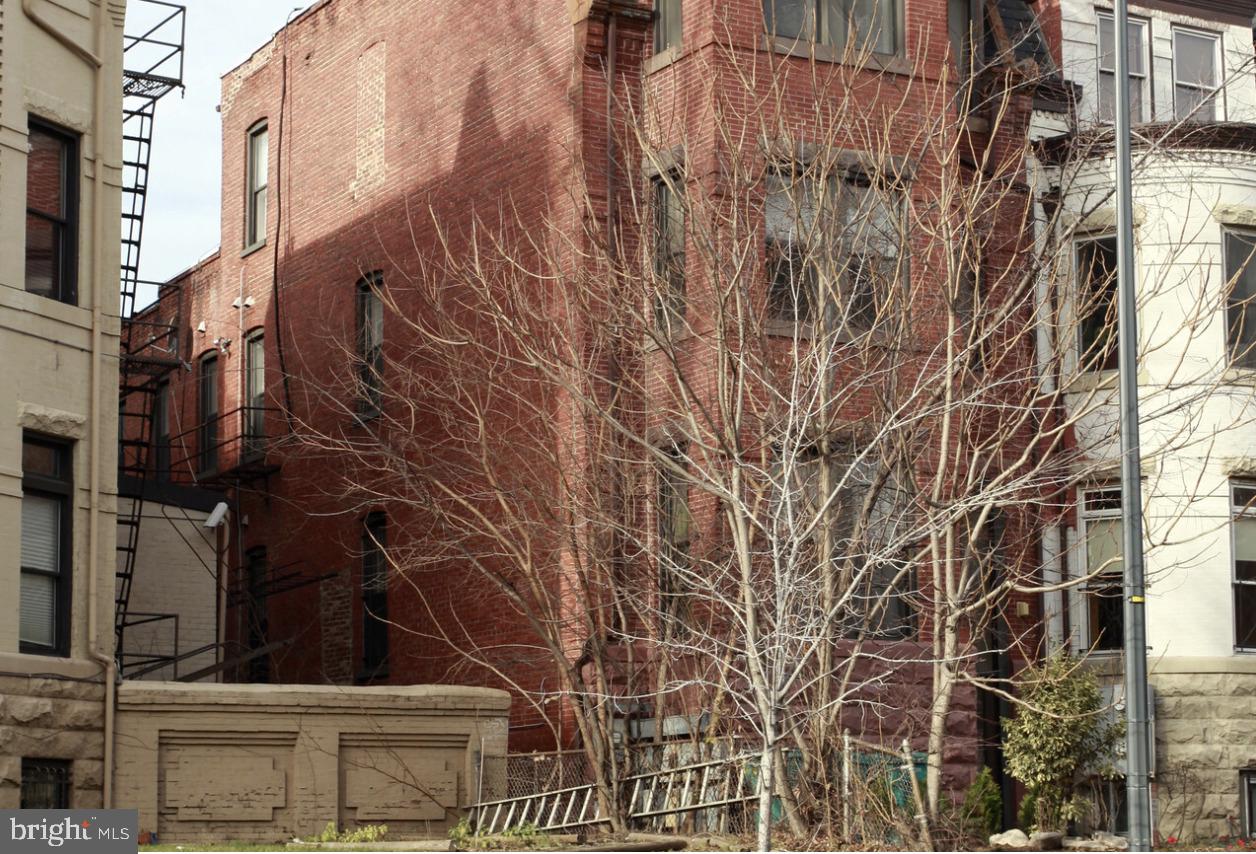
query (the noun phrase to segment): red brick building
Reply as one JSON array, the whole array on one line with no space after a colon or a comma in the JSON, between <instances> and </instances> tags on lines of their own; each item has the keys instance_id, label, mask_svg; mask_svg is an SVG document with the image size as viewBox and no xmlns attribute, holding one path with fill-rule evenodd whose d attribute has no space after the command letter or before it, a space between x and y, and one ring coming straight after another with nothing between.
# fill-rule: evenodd
<instances>
[{"instance_id":1,"label":"red brick building","mask_svg":"<svg viewBox=\"0 0 1256 854\"><path fill-rule=\"evenodd\" d=\"M430 278L434 260L467 253L473 223L511 217L571 240L547 258L578 287L609 280L598 265L644 252L639 214L661 175L683 175L680 184L711 199L746 151L807 163L820 148L882 158L913 200L934 199L944 171L936 158L913 147L955 125L960 77L950 59L971 4L905 0L870 3L887 16L858 61L842 55L835 16L809 31L808 4L779 1L765 29L764 4L753 0L658 3L525 0L467 15L465 5L407 0L320 0L224 78L221 251L170 283L149 313L179 320L178 354L191 368L172 377L154 429L157 477L222 490L233 509L227 548L226 627L243 662L227 671L233 679L284 682L479 682L516 687L530 696L512 709L512 749L575 742L548 652L507 592L486 583L414 509L389 503L398 472L359 466L319 450L369 434L380 416L441 448L448 416L417 395L409 412L371 390L406 368L439 384L440 370L421 361L425 323L405 324L406 312L431 311L433 302L381 299L392 283ZM976 8L991 78L1004 79L1051 63L1033 28L1032 4L1003 0ZM497 411L503 468L532 465L519 448L538 419L573 443L554 452L588 464L589 436L572 396ZM1037 89L1030 84L1006 100L1007 118L995 122L974 109L962 141L965 165L1017 163ZM972 689L959 689L947 762L977 763L982 738ZM694 262L703 252L692 233L673 246L668 262L689 265L682 296L698 326L713 274ZM593 353L594 366L650 377L662 357L655 351L627 348L636 361ZM937 244L908 234L914 288L927 295ZM928 709L907 709L901 699L869 728L889 738ZM760 249L746 263L767 283L762 198L746 219ZM422 570L403 580L390 574L379 548L417 555ZM643 378L640 412L665 412L674 392ZM923 311L912 336L929 343L947 335L937 312ZM606 318L576 318L572 340L602 342ZM829 103L857 103L863 124L825 124ZM919 663L878 684L879 697L929 675ZM495 670L469 663L456 646L468 641L495 652ZM535 545L548 561L572 561L571 548L556 535ZM712 524L719 502L705 495L690 510L697 526ZM923 644L928 623L914 623L891 647ZM1000 225L1005 254L1022 238L1015 220ZM760 103L774 104L772 139L761 128ZM1028 633L1037 615L1025 608L1014 631ZM851 413L873 404L870 394L848 402ZM573 660L589 637L567 637ZM694 344L684 357L700 364L703 348Z\"/></svg>"}]
</instances>

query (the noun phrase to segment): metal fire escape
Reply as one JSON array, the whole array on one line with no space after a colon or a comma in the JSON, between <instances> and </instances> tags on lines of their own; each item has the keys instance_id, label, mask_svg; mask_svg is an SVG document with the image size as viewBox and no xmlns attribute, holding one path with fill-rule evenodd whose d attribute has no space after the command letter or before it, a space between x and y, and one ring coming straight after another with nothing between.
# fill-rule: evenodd
<instances>
[{"instance_id":1,"label":"metal fire escape","mask_svg":"<svg viewBox=\"0 0 1256 854\"><path fill-rule=\"evenodd\" d=\"M130 614L129 603L138 547L158 385L163 376L180 365L177 349L178 317L156 322L134 319L139 288L157 285L139 278L140 253L149 180L150 156L156 105L168 93L182 87L185 26L185 7L162 0L131 0L127 21L142 20L139 35L124 34L123 111L123 177L121 223L120 300L121 336L119 402L118 517L115 616L116 654L125 672L127 664L123 635L128 627L153 620L153 615Z\"/></svg>"}]
</instances>

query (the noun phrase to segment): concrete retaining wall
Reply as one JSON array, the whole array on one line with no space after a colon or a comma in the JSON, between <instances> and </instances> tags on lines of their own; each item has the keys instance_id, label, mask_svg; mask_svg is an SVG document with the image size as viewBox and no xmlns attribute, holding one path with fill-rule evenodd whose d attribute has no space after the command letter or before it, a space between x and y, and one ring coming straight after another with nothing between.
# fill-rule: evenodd
<instances>
[{"instance_id":1,"label":"concrete retaining wall","mask_svg":"<svg viewBox=\"0 0 1256 854\"><path fill-rule=\"evenodd\" d=\"M390 838L442 835L477 795L480 751L489 757L505 755L509 696L503 691L452 686L366 687L231 685L136 682L119 686L114 805L140 810L140 830L157 833L161 843L236 840L271 842L315 834L333 819L343 827L387 823Z\"/></svg>"}]
</instances>

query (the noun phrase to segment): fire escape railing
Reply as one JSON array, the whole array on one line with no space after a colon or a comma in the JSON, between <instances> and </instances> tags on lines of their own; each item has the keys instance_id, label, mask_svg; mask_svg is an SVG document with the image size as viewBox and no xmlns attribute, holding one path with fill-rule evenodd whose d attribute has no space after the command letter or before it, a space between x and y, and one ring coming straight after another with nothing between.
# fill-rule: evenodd
<instances>
[{"instance_id":1,"label":"fire escape railing","mask_svg":"<svg viewBox=\"0 0 1256 854\"><path fill-rule=\"evenodd\" d=\"M131 657L125 647L125 630L130 626L153 621L155 615L130 614L130 601L138 548L158 384L165 374L180 364L172 343L178 330L178 319L163 327L133 319L140 286L153 284L140 280L140 256L148 191L151 150L156 103L182 84L186 15L184 6L162 0L131 0L127 19L144 18L143 30L137 35L124 34L123 66L123 154L120 285L121 349L119 375L118 520L115 598L116 655L124 671Z\"/></svg>"}]
</instances>

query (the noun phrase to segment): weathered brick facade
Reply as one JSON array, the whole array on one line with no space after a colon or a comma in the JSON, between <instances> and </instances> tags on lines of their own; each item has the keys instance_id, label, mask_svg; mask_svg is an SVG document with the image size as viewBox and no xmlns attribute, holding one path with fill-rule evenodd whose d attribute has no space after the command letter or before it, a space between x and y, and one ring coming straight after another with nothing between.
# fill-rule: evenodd
<instances>
[{"instance_id":1,"label":"weathered brick facade","mask_svg":"<svg viewBox=\"0 0 1256 854\"><path fill-rule=\"evenodd\" d=\"M608 122L621 133L626 106L644 100L662 107L645 118L662 151L683 142L686 181L716 186L728 150L711 117L712 85L744 109L753 99L738 87L728 44L749 56L764 55L762 5L754 0L685 3L683 47L651 57L648 4L531 0L470 15L458 4L330 0L308 10L223 80L222 251L179 279L153 311L166 312L180 301L182 355L193 367L174 381L175 478L203 479L196 463L198 388L203 356L217 352L219 413L232 414L242 405L244 338L255 328L265 334L268 450L263 465L240 462L239 415L223 419L218 472L207 481L225 489L236 509L231 535L232 589L242 592L226 621L238 652L249 644L244 555L263 547L272 573L312 582L266 597L266 641L292 641L269 655L269 679L278 682L457 682L505 687L501 677L467 665L439 636L443 632L508 651L498 660L503 672L540 701L511 705L511 749L553 745L563 705L543 702L553 668L508 597L453 560L389 588L389 655L386 673L363 670L362 536L368 513L387 510L390 548L418 535L407 515L345 486L356 478L345 466L282 439L292 431L350 438L360 429L352 387L356 285L368 273L404 278L438 255L436 221L455 243L477 215L490 218L505 206L577 241L588 234L585 217L605 220L613 194L639 192L638 151L609 150ZM947 4L937 0L905 0L904 60L845 94L884 106L885 134L902 128L902 150L887 146L895 158L911 159L910 141L947 105L927 95L940 86L947 49ZM264 120L269 136L268 234L265 245L245 248L246 135ZM852 723L888 742L908 721L916 734L927 716L927 690L914 705L895 689L927 683L928 666L901 667L880 697L895 696L890 714ZM805 139L817 93L809 59L781 55L787 131ZM954 737L947 745L947 762L976 762L975 693L961 688L954 699ZM1018 157L1024 137L1008 130L993 139L974 134L973 146L995 162ZM396 317L385 317L384 373L407 357L407 333ZM582 435L573 410L556 400L548 411L556 423L570 425L573 461L582 461ZM439 436L441 415L417 403L413 432ZM612 59L606 35L614 11L616 90L608 100L605 70ZM1026 129L1030 98L1013 98L1008 128ZM927 342L946 334L935 315L923 311L918 336ZM693 506L695 518L715 518L714 500ZM1006 222L1008 253L1014 251L1020 223ZM1018 634L1036 622L1028 609L1016 617ZM898 87L920 83L920 96L903 99ZM540 545L552 560L563 560L557 542ZM870 397L848 401L853 412L871 405ZM841 144L858 150L861 138L853 131ZM917 181L938 181L923 163ZM922 242L921 271L929 270L928 247ZM247 679L245 666L227 675Z\"/></svg>"}]
</instances>

